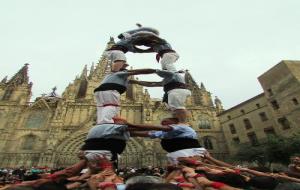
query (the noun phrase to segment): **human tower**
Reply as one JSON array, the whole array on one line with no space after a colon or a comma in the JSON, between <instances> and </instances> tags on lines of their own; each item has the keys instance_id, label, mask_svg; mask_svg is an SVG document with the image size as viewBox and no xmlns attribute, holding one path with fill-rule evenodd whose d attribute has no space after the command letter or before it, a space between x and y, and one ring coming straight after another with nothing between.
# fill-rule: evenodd
<instances>
[{"instance_id":1,"label":"human tower","mask_svg":"<svg viewBox=\"0 0 300 190\"><path fill-rule=\"evenodd\" d=\"M202 156L207 153L206 149L201 146L198 140L197 134L187 121L189 113L186 109L185 104L187 97L192 94L187 88L184 77L184 71L178 71L174 64L179 58L178 54L167 41L159 36L159 32L155 29L138 25L139 28L122 33L118 36L119 40L113 46L106 50L105 54L110 62L110 67L111 71L104 77L100 84L94 91L97 110L97 124L90 129L83 145L79 157L82 159L77 163L63 170L54 173L46 177L52 181L60 181L79 174L83 169L88 168L87 175L95 174L105 170L113 173L116 171L118 158L126 148L126 142L132 137L158 138L161 139L161 146L167 153L167 159L169 164L176 165L179 158L198 156ZM120 107L120 97L127 89L128 83L141 85L149 87L159 86L163 87L164 93L162 101L166 104L170 112L173 117L163 119L160 125L151 125L129 123L128 121L119 117ZM127 70L128 65L126 55L127 52L140 53L156 53L156 61L161 64L161 69L145 69ZM163 81L156 82L129 80L130 75L157 74ZM25 183L25 185L39 186L44 180L37 180L32 183ZM146 49L138 48L145 45ZM83 180L85 175L81 175Z\"/></svg>"}]
</instances>

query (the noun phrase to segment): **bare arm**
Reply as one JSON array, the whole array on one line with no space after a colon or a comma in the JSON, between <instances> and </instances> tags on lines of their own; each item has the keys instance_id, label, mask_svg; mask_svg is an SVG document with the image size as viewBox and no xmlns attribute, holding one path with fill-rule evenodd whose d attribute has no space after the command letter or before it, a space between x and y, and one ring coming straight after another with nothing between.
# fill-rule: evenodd
<instances>
[{"instance_id":1,"label":"bare arm","mask_svg":"<svg viewBox=\"0 0 300 190\"><path fill-rule=\"evenodd\" d=\"M253 170L246 168L241 168L240 171L249 173L250 174L257 176L262 176L271 177L271 175L263 172L258 172L260 171Z\"/></svg>"},{"instance_id":2,"label":"bare arm","mask_svg":"<svg viewBox=\"0 0 300 190\"><path fill-rule=\"evenodd\" d=\"M133 137L150 137L149 132L150 131L130 131L130 136Z\"/></svg>"},{"instance_id":3,"label":"bare arm","mask_svg":"<svg viewBox=\"0 0 300 190\"><path fill-rule=\"evenodd\" d=\"M283 175L277 174L275 174L272 176L278 179L287 180L293 182L300 183L300 179L298 178L291 177Z\"/></svg>"},{"instance_id":4,"label":"bare arm","mask_svg":"<svg viewBox=\"0 0 300 190\"><path fill-rule=\"evenodd\" d=\"M127 73L129 75L133 75L148 74L152 74L156 72L156 70L154 69L137 69L133 70L128 70Z\"/></svg>"},{"instance_id":5,"label":"bare arm","mask_svg":"<svg viewBox=\"0 0 300 190\"><path fill-rule=\"evenodd\" d=\"M127 123L129 124L127 124L128 126L128 130L131 131L145 131L149 130L164 131L170 131L173 129L169 126L165 126L161 125L156 126L154 125L136 124Z\"/></svg>"},{"instance_id":6,"label":"bare arm","mask_svg":"<svg viewBox=\"0 0 300 190\"><path fill-rule=\"evenodd\" d=\"M300 178L300 173L294 170L296 170L296 169L294 165L292 164L288 166L288 170L287 173L286 171L287 175L295 177Z\"/></svg>"},{"instance_id":7,"label":"bare arm","mask_svg":"<svg viewBox=\"0 0 300 190\"><path fill-rule=\"evenodd\" d=\"M226 167L233 168L234 166L230 164L224 162L216 159L212 157L209 155L205 155L205 158L210 161L217 165Z\"/></svg>"},{"instance_id":8,"label":"bare arm","mask_svg":"<svg viewBox=\"0 0 300 190\"><path fill-rule=\"evenodd\" d=\"M156 82L144 81L130 80L129 82L133 84L136 84L148 87L159 87L163 86L162 82Z\"/></svg>"}]
</instances>

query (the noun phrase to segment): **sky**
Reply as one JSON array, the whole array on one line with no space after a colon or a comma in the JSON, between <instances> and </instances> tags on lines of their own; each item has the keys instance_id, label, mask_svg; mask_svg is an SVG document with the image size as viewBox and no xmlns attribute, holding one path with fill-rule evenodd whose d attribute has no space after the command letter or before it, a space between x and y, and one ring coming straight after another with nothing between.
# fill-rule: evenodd
<instances>
[{"instance_id":1,"label":"sky","mask_svg":"<svg viewBox=\"0 0 300 190\"><path fill-rule=\"evenodd\" d=\"M208 0L162 0L153 0L149 1L141 0L45 0L0 0L0 80L6 76L12 77L25 63L29 63L29 77L33 84L33 99L44 93L50 93L52 87L57 86L60 95L67 86L71 82L79 75L85 65L91 66L92 62L97 63L105 48L110 36L116 37L119 33L136 28L135 23L156 28L160 31L160 36L168 41L181 57L176 64L178 69L188 69L199 85L202 81L207 89L214 96L219 96L226 110L227 109L263 92L257 78L262 74L282 60L300 60L300 10L300 0L294 0ZM155 54L138 54L128 53L128 63L134 68L161 68L155 60ZM152 88L149 93L156 98L161 98L163 91L159 88ZM155 76L140 76L140 80L161 80Z\"/></svg>"}]
</instances>

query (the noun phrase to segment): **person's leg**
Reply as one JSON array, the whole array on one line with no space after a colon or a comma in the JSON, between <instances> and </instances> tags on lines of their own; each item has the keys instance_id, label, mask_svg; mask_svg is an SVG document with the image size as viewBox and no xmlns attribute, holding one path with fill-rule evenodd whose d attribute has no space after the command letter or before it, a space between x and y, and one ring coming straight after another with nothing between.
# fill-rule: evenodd
<instances>
[{"instance_id":1,"label":"person's leg","mask_svg":"<svg viewBox=\"0 0 300 190\"><path fill-rule=\"evenodd\" d=\"M120 109L120 107L114 106L107 106L103 107L102 115L101 116L101 120L99 120L98 124L105 123L114 123L114 119L113 119L114 117L118 117Z\"/></svg>"},{"instance_id":2,"label":"person's leg","mask_svg":"<svg viewBox=\"0 0 300 190\"><path fill-rule=\"evenodd\" d=\"M191 91L190 91L186 89L174 89L168 92L168 106L169 106L171 110L181 109L185 109L185 104L187 97L191 95Z\"/></svg>"},{"instance_id":3,"label":"person's leg","mask_svg":"<svg viewBox=\"0 0 300 190\"><path fill-rule=\"evenodd\" d=\"M118 116L120 109L119 104L120 106L120 95L117 91L113 90L110 90L106 91L101 91L97 92L97 98L96 96L97 106L97 124L104 123L113 123L113 117L114 117Z\"/></svg>"},{"instance_id":4,"label":"person's leg","mask_svg":"<svg viewBox=\"0 0 300 190\"><path fill-rule=\"evenodd\" d=\"M113 167L113 165L111 161L113 156L111 152L107 150L87 150L83 153L85 153L85 157L87 160L87 164L89 169L92 173L96 173L102 170L107 169L112 169Z\"/></svg>"},{"instance_id":5,"label":"person's leg","mask_svg":"<svg viewBox=\"0 0 300 190\"><path fill-rule=\"evenodd\" d=\"M174 63L178 60L179 56L176 52L167 52L169 53L164 53L160 62L163 70L164 69L165 69L169 71L175 72L177 71L175 65L174 67Z\"/></svg>"}]
</instances>

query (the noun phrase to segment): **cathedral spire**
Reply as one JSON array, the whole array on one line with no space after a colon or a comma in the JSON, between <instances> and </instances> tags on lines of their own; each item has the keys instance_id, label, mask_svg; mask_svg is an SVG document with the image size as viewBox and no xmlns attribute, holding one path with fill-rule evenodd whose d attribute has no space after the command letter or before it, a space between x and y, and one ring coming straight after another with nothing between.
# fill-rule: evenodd
<instances>
[{"instance_id":1,"label":"cathedral spire","mask_svg":"<svg viewBox=\"0 0 300 190\"><path fill-rule=\"evenodd\" d=\"M215 106L217 110L218 113L222 113L220 112L224 111L222 103L220 99L216 96L215 97L215 101L214 99Z\"/></svg>"},{"instance_id":2,"label":"cathedral spire","mask_svg":"<svg viewBox=\"0 0 300 190\"><path fill-rule=\"evenodd\" d=\"M108 41L105 51L106 50L112 47L113 44L114 46L115 42L113 37L110 37L109 43Z\"/></svg>"},{"instance_id":3,"label":"cathedral spire","mask_svg":"<svg viewBox=\"0 0 300 190\"><path fill-rule=\"evenodd\" d=\"M7 81L8 76L6 76L1 80L0 84L1 83L5 84Z\"/></svg>"},{"instance_id":4,"label":"cathedral spire","mask_svg":"<svg viewBox=\"0 0 300 190\"><path fill-rule=\"evenodd\" d=\"M18 85L26 83L27 84L29 80L28 73L28 65L30 64L26 63L12 78L7 82L11 84L13 83Z\"/></svg>"},{"instance_id":5,"label":"cathedral spire","mask_svg":"<svg viewBox=\"0 0 300 190\"><path fill-rule=\"evenodd\" d=\"M202 90L206 90L206 89L203 83L201 82L200 86Z\"/></svg>"},{"instance_id":6,"label":"cathedral spire","mask_svg":"<svg viewBox=\"0 0 300 190\"><path fill-rule=\"evenodd\" d=\"M188 70L186 70L185 75L185 81L189 89L192 90L190 89L191 87L199 89L199 87L197 83L195 81L191 75Z\"/></svg>"},{"instance_id":7,"label":"cathedral spire","mask_svg":"<svg viewBox=\"0 0 300 190\"><path fill-rule=\"evenodd\" d=\"M198 85L195 81L191 75L188 71L189 70L186 70L185 75L185 80L187 87L191 92L192 94L191 101L192 105L202 105L202 96L201 91Z\"/></svg>"},{"instance_id":8,"label":"cathedral spire","mask_svg":"<svg viewBox=\"0 0 300 190\"><path fill-rule=\"evenodd\" d=\"M87 65L85 65L82 71L80 78L88 76L87 75L87 70L88 72L87 67Z\"/></svg>"},{"instance_id":9,"label":"cathedral spire","mask_svg":"<svg viewBox=\"0 0 300 190\"><path fill-rule=\"evenodd\" d=\"M92 64L90 68L90 74L92 74L93 73L95 68L94 67L94 62L92 62Z\"/></svg>"}]
</instances>

